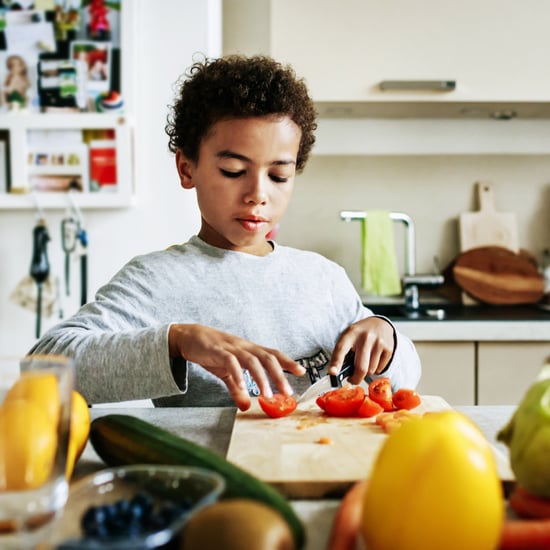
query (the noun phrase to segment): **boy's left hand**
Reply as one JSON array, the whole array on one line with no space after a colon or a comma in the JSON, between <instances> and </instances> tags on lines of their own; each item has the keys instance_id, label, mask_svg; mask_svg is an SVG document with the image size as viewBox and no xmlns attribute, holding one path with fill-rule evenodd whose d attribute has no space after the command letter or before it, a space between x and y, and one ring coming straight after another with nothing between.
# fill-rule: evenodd
<instances>
[{"instance_id":1,"label":"boy's left hand","mask_svg":"<svg viewBox=\"0 0 550 550\"><path fill-rule=\"evenodd\" d=\"M371 316L349 326L341 335L334 349L329 366L329 373L335 375L339 372L347 354L351 349L355 354L354 374L350 379L351 384L358 384L368 375L381 374L389 363L394 351L394 326L388 321L379 317Z\"/></svg>"}]
</instances>

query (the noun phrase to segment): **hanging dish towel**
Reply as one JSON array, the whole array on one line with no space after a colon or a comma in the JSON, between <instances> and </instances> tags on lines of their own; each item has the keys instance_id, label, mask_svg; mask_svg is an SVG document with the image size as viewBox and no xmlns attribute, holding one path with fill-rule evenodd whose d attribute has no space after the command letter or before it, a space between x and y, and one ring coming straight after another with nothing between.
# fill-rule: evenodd
<instances>
[{"instance_id":1,"label":"hanging dish towel","mask_svg":"<svg viewBox=\"0 0 550 550\"><path fill-rule=\"evenodd\" d=\"M401 284L397 266L394 238L393 224L389 211L368 211L362 223L362 287L369 294L381 296L388 296L401 294Z\"/></svg>"}]
</instances>

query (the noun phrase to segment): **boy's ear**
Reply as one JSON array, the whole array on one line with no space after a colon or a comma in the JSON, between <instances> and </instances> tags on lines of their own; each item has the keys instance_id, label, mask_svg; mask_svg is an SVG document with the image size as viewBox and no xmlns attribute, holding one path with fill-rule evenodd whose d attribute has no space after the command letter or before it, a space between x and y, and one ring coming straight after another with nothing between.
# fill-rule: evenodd
<instances>
[{"instance_id":1,"label":"boy's ear","mask_svg":"<svg viewBox=\"0 0 550 550\"><path fill-rule=\"evenodd\" d=\"M176 158L175 156L177 171L180 179L180 183L182 187L186 189L190 189L194 187L193 176L193 171L194 163L190 160L178 149L176 152Z\"/></svg>"}]
</instances>

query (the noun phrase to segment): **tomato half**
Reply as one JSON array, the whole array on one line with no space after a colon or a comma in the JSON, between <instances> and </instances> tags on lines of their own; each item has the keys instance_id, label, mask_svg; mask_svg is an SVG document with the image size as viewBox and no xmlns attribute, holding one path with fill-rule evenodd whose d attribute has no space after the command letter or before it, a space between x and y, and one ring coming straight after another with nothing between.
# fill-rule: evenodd
<instances>
[{"instance_id":1,"label":"tomato half","mask_svg":"<svg viewBox=\"0 0 550 550\"><path fill-rule=\"evenodd\" d=\"M316 399L316 404L324 411L326 411L325 398L326 400L326 393L322 393L324 394L320 394Z\"/></svg>"},{"instance_id":2,"label":"tomato half","mask_svg":"<svg viewBox=\"0 0 550 550\"><path fill-rule=\"evenodd\" d=\"M349 385L326 392L323 396L324 409L327 415L341 417L354 416L365 397L365 390L360 386L355 386Z\"/></svg>"},{"instance_id":3,"label":"tomato half","mask_svg":"<svg viewBox=\"0 0 550 550\"><path fill-rule=\"evenodd\" d=\"M382 377L374 380L368 385L368 394L371 399L382 406L385 411L391 411L394 407L392 399L392 391L390 379L386 377Z\"/></svg>"},{"instance_id":4,"label":"tomato half","mask_svg":"<svg viewBox=\"0 0 550 550\"><path fill-rule=\"evenodd\" d=\"M286 416L293 412L297 406L297 402L293 397L280 394L275 394L270 399L262 395L258 396L258 401L263 411L269 416L273 418L278 418Z\"/></svg>"},{"instance_id":5,"label":"tomato half","mask_svg":"<svg viewBox=\"0 0 550 550\"><path fill-rule=\"evenodd\" d=\"M356 412L356 416L364 418L369 418L377 415L383 412L383 407L377 403L367 396L366 396Z\"/></svg>"},{"instance_id":6,"label":"tomato half","mask_svg":"<svg viewBox=\"0 0 550 550\"><path fill-rule=\"evenodd\" d=\"M394 406L398 409L413 409L421 404L421 399L419 395L415 390L402 388L393 393L392 399Z\"/></svg>"}]
</instances>

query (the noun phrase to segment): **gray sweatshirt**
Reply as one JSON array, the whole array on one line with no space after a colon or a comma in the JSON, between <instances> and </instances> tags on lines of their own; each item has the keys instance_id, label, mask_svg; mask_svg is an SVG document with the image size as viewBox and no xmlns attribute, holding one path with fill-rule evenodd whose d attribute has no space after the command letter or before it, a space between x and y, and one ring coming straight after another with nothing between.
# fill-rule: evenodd
<instances>
[{"instance_id":1,"label":"gray sweatshirt","mask_svg":"<svg viewBox=\"0 0 550 550\"><path fill-rule=\"evenodd\" d=\"M187 243L136 257L126 264L108 283L98 290L94 301L85 305L73 316L50 329L33 347L32 353L52 352L74 357L77 388L91 404L152 398L156 405L224 406L233 404L223 382L196 364L182 360L170 360L168 348L168 330L172 323L195 323L209 326L247 339L259 345L278 349L305 366L309 372L325 374L331 353L340 334L350 324L373 314L362 302L343 268L318 254L273 243L274 251L263 257L213 247L194 235ZM391 379L393 388L417 386L421 372L420 362L412 341L396 331L396 347L392 362L383 374ZM299 394L312 382L307 374L301 377L289 375L291 384ZM249 378L250 394L256 393L255 383Z\"/></svg>"}]
</instances>

